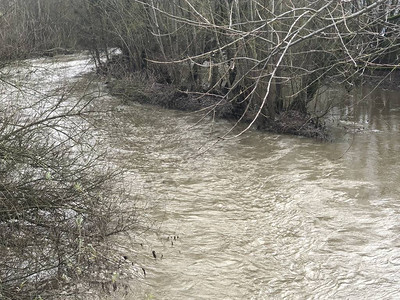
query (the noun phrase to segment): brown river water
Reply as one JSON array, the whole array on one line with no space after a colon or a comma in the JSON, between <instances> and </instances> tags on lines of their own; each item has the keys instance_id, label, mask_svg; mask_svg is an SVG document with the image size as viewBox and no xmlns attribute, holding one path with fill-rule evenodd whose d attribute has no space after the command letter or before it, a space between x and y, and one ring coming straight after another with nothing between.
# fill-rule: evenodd
<instances>
[{"instance_id":1,"label":"brown river water","mask_svg":"<svg viewBox=\"0 0 400 300\"><path fill-rule=\"evenodd\" d=\"M106 144L110 163L126 171L124 181L135 204L150 228L140 234L120 238L121 248L138 269L136 278L130 281L130 290L111 299L400 299L400 92L362 87L348 94L331 92L342 105L332 111L331 118L340 115L347 132L337 132L333 141L323 142L305 138L273 134L251 130L240 137L212 144L233 125L227 121L221 120L198 123L199 115L174 111L132 103L128 104L105 94L104 85L100 82L95 84L102 95L97 104L111 110L95 121L98 136ZM43 90L52 90L52 86L75 82L92 67L87 56L82 55L68 58L30 60L16 72L21 76L34 68L25 84L48 86Z\"/></svg>"}]
</instances>

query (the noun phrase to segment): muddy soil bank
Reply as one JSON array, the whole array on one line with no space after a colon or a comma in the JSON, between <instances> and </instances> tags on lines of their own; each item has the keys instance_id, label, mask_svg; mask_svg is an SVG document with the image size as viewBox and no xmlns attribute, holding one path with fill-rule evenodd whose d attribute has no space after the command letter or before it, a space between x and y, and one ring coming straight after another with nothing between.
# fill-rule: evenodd
<instances>
[{"instance_id":1,"label":"muddy soil bank","mask_svg":"<svg viewBox=\"0 0 400 300\"><path fill-rule=\"evenodd\" d=\"M107 80L107 86L111 94L122 98L126 101L133 101L145 104L157 105L166 108L187 111L200 111L214 117L235 120L240 120L249 123L253 118L255 114L250 112L244 113L246 110L246 105L242 103L235 103L226 99L222 95L198 93L180 89L172 84L164 83L159 83L160 79L155 75L149 76L142 72L132 72L126 67L127 63L117 56L97 71L101 74L113 79ZM323 120L317 121L309 115L296 111L282 111L273 118L264 116L260 116L255 125L256 129L282 134L287 134L296 135L326 140L331 140L331 135L330 130L324 124ZM358 85L368 85L372 87L378 86L385 89L400 89L400 72L395 70L388 71L386 70L370 70L357 80ZM348 88L351 89L356 86L354 84ZM346 132L346 128L342 128Z\"/></svg>"},{"instance_id":2,"label":"muddy soil bank","mask_svg":"<svg viewBox=\"0 0 400 300\"><path fill-rule=\"evenodd\" d=\"M142 75L133 75L133 76L112 80L106 83L111 94L120 97L126 101L133 101L145 104L157 105L166 108L187 111L203 111L206 113L212 110L216 117L223 118L232 118L235 114L234 106L229 102L215 95L202 95L180 90L174 86L169 84L161 84L149 79Z\"/></svg>"},{"instance_id":3,"label":"muddy soil bank","mask_svg":"<svg viewBox=\"0 0 400 300\"><path fill-rule=\"evenodd\" d=\"M127 76L122 76L114 77L106 82L108 89L112 95L120 97L128 102L133 101L144 104L157 105L166 108L187 111L199 111L214 117L234 120L238 120L242 115L245 109L245 105L239 105L225 99L221 96L217 95L195 93L188 91L183 91L171 84L164 84L158 83L144 75L138 73ZM263 117L255 124L257 129L283 134L289 134L322 139L326 139L328 135L324 127L320 125L315 124L310 116L294 111L287 111L276 115L274 119ZM250 122L252 119L252 114L245 114L242 122Z\"/></svg>"}]
</instances>

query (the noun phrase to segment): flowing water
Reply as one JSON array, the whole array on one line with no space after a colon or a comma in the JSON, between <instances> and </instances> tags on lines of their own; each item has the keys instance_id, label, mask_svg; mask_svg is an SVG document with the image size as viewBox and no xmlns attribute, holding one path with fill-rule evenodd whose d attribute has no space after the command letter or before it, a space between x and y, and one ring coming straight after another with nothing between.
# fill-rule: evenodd
<instances>
[{"instance_id":1,"label":"flowing water","mask_svg":"<svg viewBox=\"0 0 400 300\"><path fill-rule=\"evenodd\" d=\"M127 295L118 295L119 299L398 299L400 295L400 144L400 92L362 87L345 96L340 107L332 111L332 115L342 115L347 132L338 133L333 142L322 142L304 138L250 131L238 138L211 144L232 125L226 121L209 121L196 125L199 115L161 109L132 103L128 104L110 96L99 99L98 105L111 111L96 121L98 136L106 142L110 162L126 171L124 184L128 186L133 200L151 223L151 229L131 238L121 239L123 250L133 263L141 268L138 277L130 282L131 290ZM88 57L73 60L57 59L33 61L53 74L64 74L62 81L75 81L76 76L88 71ZM36 76L46 76L58 82L62 79L37 72ZM339 98L344 94L331 92Z\"/></svg>"}]
</instances>

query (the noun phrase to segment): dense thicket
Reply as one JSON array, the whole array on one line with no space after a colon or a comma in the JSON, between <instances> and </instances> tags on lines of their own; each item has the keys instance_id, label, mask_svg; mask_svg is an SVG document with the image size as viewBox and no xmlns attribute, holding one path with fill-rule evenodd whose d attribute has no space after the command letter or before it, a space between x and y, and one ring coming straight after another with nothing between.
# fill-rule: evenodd
<instances>
[{"instance_id":1,"label":"dense thicket","mask_svg":"<svg viewBox=\"0 0 400 300\"><path fill-rule=\"evenodd\" d=\"M136 213L125 201L115 185L117 173L109 168L97 146L97 139L91 135L86 118L89 114L88 107L93 98L84 97L77 99L70 94L65 93L56 98L49 95L43 95L39 102L26 93L24 99L1 99L0 115L0 299L52 299L84 296L86 292L95 292L100 287L111 290L116 283L112 272L119 271L121 266L115 245L107 245L107 239L118 233L136 228Z\"/></svg>"},{"instance_id":2,"label":"dense thicket","mask_svg":"<svg viewBox=\"0 0 400 300\"><path fill-rule=\"evenodd\" d=\"M74 48L78 45L79 37L77 33L77 18L74 12L74 6L73 1L53 0L0 0L0 60L20 58L34 55L51 54L57 51L61 53Z\"/></svg>"},{"instance_id":3,"label":"dense thicket","mask_svg":"<svg viewBox=\"0 0 400 300\"><path fill-rule=\"evenodd\" d=\"M42 53L49 49L83 47L92 50L99 67L104 63L100 58L100 52L110 47L119 47L124 55L121 67L128 73L144 71L153 75L157 81L174 84L182 90L218 95L223 97L223 103L230 102L236 109L236 118L244 118L251 121L268 122L284 111L296 111L303 114L312 112L311 119L317 120L325 112L309 110L311 106L318 107L315 102L318 89L322 83L333 78L349 87L358 79L359 75L377 69L384 69L388 72L394 71L399 63L399 0L322 1L252 0L247 1L235 0L70 0L16 0L11 1L0 1L1 23L1 57L10 57L33 52Z\"/></svg>"},{"instance_id":4,"label":"dense thicket","mask_svg":"<svg viewBox=\"0 0 400 300\"><path fill-rule=\"evenodd\" d=\"M391 0L365 1L285 1L183 0L164 1L160 0L104 0L100 1L89 1L90 26L97 29L93 37L97 46L115 45L121 48L125 56L125 64L130 72L146 70L152 72L160 82L172 83L185 90L222 95L224 99L234 104L237 109L237 117L255 121L267 122L284 111L296 111L303 114L312 112L311 119L317 120L324 112L310 110L310 106L316 107L316 94L321 84L332 78L350 87L361 74L379 68L390 72L397 68L399 61L399 2Z\"/></svg>"},{"instance_id":5,"label":"dense thicket","mask_svg":"<svg viewBox=\"0 0 400 300\"><path fill-rule=\"evenodd\" d=\"M87 293L94 294L100 290L112 290L117 288L116 278L121 266L117 246L106 242L115 235L136 228L137 217L131 203L127 204L122 189L116 187L119 173L109 167L87 120L89 114L93 118L95 112L89 108L96 98L88 84L83 81L70 87L40 86L40 82L27 85L26 81L35 80L43 70L43 66L28 71L16 64L7 66L9 60L40 55L51 55L90 45L91 49L97 49L96 45L88 41L85 22L87 1L30 0L0 0L0 121L0 299L29 299L86 298ZM75 87L80 93L75 94Z\"/></svg>"}]
</instances>

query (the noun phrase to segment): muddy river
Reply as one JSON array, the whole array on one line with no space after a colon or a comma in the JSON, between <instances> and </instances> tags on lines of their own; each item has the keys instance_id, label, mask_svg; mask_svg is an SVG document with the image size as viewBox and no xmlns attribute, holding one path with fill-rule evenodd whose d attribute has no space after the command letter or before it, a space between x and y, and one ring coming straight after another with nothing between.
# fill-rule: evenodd
<instances>
[{"instance_id":1,"label":"muddy river","mask_svg":"<svg viewBox=\"0 0 400 300\"><path fill-rule=\"evenodd\" d=\"M102 81L92 83L101 96L97 101L97 105L108 112L93 122L99 138L107 148L110 163L125 171L124 184L128 187L131 198L149 229L120 240L123 250L139 271L130 284L131 290L117 299L397 299L400 295L400 92L364 87L355 89L349 94L331 92L331 97L342 97L340 107L333 110L331 118L339 114L347 131L336 133L334 141L323 142L305 138L273 134L252 130L238 138L212 144L233 125L225 120L207 121L197 124L199 115L125 102L107 95ZM92 65L88 56L80 55L46 59L29 60L8 74L9 78L23 80L24 86L13 92L23 101L22 93L46 93L78 82L83 74L91 71Z\"/></svg>"}]
</instances>

